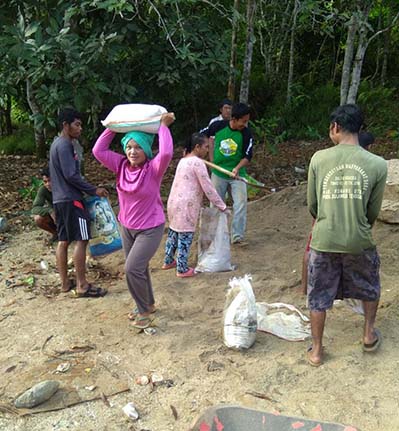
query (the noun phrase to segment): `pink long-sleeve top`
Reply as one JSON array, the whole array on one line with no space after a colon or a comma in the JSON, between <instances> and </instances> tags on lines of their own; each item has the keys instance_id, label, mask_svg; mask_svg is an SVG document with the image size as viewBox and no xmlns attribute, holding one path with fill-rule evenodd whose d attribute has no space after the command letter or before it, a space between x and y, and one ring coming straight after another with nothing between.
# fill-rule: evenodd
<instances>
[{"instance_id":1,"label":"pink long-sleeve top","mask_svg":"<svg viewBox=\"0 0 399 431\"><path fill-rule=\"evenodd\" d=\"M223 211L226 209L226 205L222 199L218 194L210 179L206 166L203 160L195 156L191 156L181 159L177 167L174 179L168 200L167 206L167 210L170 228L177 232L195 232L204 193L209 200L218 208Z\"/></svg>"},{"instance_id":2,"label":"pink long-sleeve top","mask_svg":"<svg viewBox=\"0 0 399 431\"><path fill-rule=\"evenodd\" d=\"M149 160L141 167L132 167L125 156L109 149L115 133L106 128L96 142L93 151L95 158L107 168L116 174L116 186L120 208L118 219L123 226L129 229L149 229L160 225L165 222L165 215L160 193L160 187L163 176L173 156L173 141L169 128L161 125L158 133L159 137L159 152L153 159Z\"/></svg>"}]
</instances>

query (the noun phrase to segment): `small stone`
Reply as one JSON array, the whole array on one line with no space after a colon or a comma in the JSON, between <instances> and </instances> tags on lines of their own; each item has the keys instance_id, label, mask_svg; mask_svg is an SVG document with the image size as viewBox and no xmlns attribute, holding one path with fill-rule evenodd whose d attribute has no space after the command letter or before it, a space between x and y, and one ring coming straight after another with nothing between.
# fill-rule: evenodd
<instances>
[{"instance_id":1,"label":"small stone","mask_svg":"<svg viewBox=\"0 0 399 431\"><path fill-rule=\"evenodd\" d=\"M0 232L4 232L7 228L8 224L7 225L7 221L5 217L0 217Z\"/></svg>"},{"instance_id":2,"label":"small stone","mask_svg":"<svg viewBox=\"0 0 399 431\"><path fill-rule=\"evenodd\" d=\"M95 390L97 386L93 385L89 386L85 386L85 389L89 391L93 391Z\"/></svg>"},{"instance_id":3,"label":"small stone","mask_svg":"<svg viewBox=\"0 0 399 431\"><path fill-rule=\"evenodd\" d=\"M29 389L17 398L14 402L15 407L20 408L31 408L36 406L46 401L52 397L58 389L60 384L58 381L51 380L47 380L39 383Z\"/></svg>"},{"instance_id":4,"label":"small stone","mask_svg":"<svg viewBox=\"0 0 399 431\"><path fill-rule=\"evenodd\" d=\"M154 385L161 384L164 380L163 376L159 374L153 373L151 376L151 381Z\"/></svg>"},{"instance_id":5,"label":"small stone","mask_svg":"<svg viewBox=\"0 0 399 431\"><path fill-rule=\"evenodd\" d=\"M207 366L207 371L210 372L218 371L224 369L224 364L220 363L216 361L213 360L209 362Z\"/></svg>"},{"instance_id":6,"label":"small stone","mask_svg":"<svg viewBox=\"0 0 399 431\"><path fill-rule=\"evenodd\" d=\"M56 373L64 373L68 371L71 367L71 364L68 362L63 363L59 364L57 368L56 369Z\"/></svg>"},{"instance_id":7,"label":"small stone","mask_svg":"<svg viewBox=\"0 0 399 431\"><path fill-rule=\"evenodd\" d=\"M147 375L143 375L136 378L136 384L144 386L148 384L150 381L149 377Z\"/></svg>"},{"instance_id":8,"label":"small stone","mask_svg":"<svg viewBox=\"0 0 399 431\"><path fill-rule=\"evenodd\" d=\"M123 409L124 413L132 420L135 421L139 419L139 414L136 409L133 403L131 402L130 402L124 406Z\"/></svg>"}]
</instances>

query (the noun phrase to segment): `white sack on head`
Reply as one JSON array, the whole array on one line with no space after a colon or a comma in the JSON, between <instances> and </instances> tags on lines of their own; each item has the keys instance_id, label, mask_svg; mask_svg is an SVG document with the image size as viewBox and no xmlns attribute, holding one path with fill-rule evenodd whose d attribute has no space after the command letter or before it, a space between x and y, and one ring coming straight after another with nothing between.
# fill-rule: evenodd
<instances>
[{"instance_id":1,"label":"white sack on head","mask_svg":"<svg viewBox=\"0 0 399 431\"><path fill-rule=\"evenodd\" d=\"M116 106L115 106L102 123L105 127L117 133L126 133L132 131L139 131L156 134L159 129L162 115L168 111L163 107L158 105L140 104L121 104Z\"/></svg>"}]
</instances>

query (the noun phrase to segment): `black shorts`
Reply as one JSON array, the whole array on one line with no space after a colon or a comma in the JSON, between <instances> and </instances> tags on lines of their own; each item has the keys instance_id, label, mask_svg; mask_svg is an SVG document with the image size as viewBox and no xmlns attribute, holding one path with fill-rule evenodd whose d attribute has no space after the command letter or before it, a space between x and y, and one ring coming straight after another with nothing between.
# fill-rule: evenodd
<instances>
[{"instance_id":1,"label":"black shorts","mask_svg":"<svg viewBox=\"0 0 399 431\"><path fill-rule=\"evenodd\" d=\"M70 201L68 202L54 203L55 216L56 218L57 232L59 241L66 241L70 242L75 241L85 241L91 239L90 232L90 216L82 201Z\"/></svg>"}]
</instances>

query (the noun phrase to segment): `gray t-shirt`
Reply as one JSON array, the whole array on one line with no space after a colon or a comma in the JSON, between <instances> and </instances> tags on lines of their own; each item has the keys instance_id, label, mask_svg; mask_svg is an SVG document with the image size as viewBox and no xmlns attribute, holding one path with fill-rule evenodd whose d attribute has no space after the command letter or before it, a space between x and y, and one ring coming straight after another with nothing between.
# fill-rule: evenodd
<instances>
[{"instance_id":1,"label":"gray t-shirt","mask_svg":"<svg viewBox=\"0 0 399 431\"><path fill-rule=\"evenodd\" d=\"M52 144L50 150L50 159L49 163L50 169L50 175L52 187L53 203L66 202L76 200L82 200L84 193L91 195L95 195L96 187L85 181L82 177L80 173L78 156L71 141L63 136L59 136Z\"/></svg>"}]
</instances>

